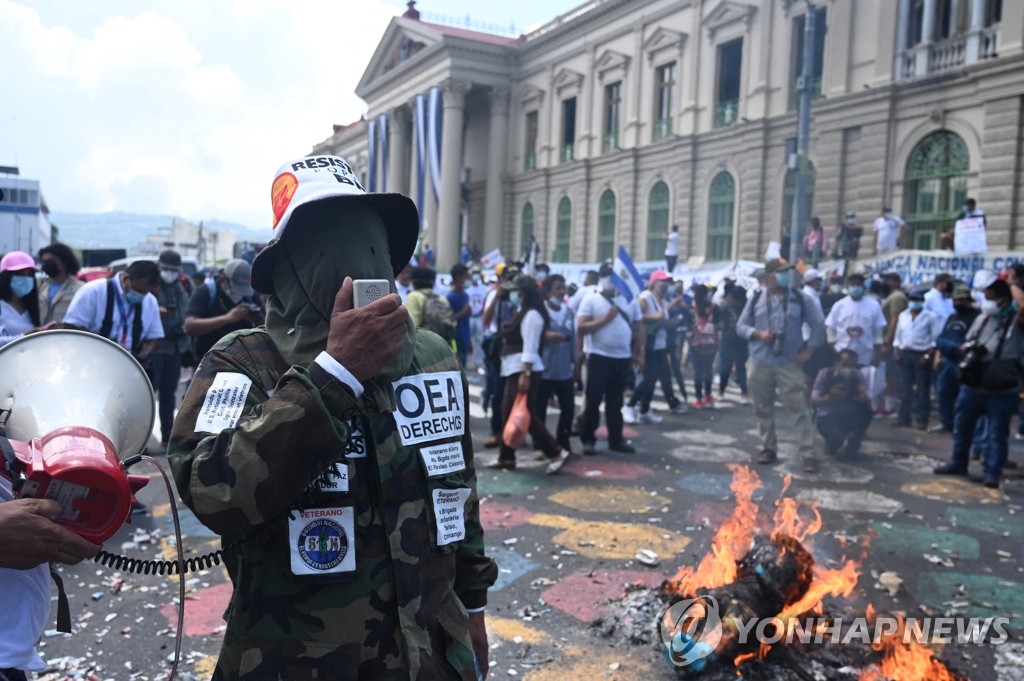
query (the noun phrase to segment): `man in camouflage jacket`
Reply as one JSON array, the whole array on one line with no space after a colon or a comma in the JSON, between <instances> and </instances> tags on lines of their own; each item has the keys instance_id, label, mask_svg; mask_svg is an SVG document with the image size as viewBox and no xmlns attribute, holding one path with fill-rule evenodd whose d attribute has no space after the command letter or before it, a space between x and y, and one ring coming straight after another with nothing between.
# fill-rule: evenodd
<instances>
[{"instance_id":1,"label":"man in camouflage jacket","mask_svg":"<svg viewBox=\"0 0 1024 681\"><path fill-rule=\"evenodd\" d=\"M353 279L386 279L394 292L393 275L409 262L418 226L414 206L399 195L365 194L347 164L338 157L311 157L285 166L273 187L276 237L253 263L253 286L271 295L265 329L242 330L221 340L201 362L175 422L169 453L180 495L203 523L221 535L234 588L215 679L271 679L476 680L487 673L487 641L483 609L498 568L484 553L468 417L468 385L457 360L439 336L413 328L395 293L353 310Z\"/></svg>"}]
</instances>

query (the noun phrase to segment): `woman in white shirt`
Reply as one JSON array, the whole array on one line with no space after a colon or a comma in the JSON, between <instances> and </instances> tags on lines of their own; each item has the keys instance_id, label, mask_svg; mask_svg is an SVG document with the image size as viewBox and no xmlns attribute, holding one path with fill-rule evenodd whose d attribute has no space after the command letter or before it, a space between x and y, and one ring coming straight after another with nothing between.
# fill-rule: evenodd
<instances>
[{"instance_id":1,"label":"woman in white shirt","mask_svg":"<svg viewBox=\"0 0 1024 681\"><path fill-rule=\"evenodd\" d=\"M501 363L500 373L505 385L502 403L502 423L507 422L517 396L526 392L528 406L534 403L540 390L544 365L541 354L543 338L548 322L548 315L543 298L534 279L522 273L501 286L507 293L510 302L517 307L516 315L500 332L502 336ZM562 448L547 429L543 421L531 415L529 433L536 447L542 451L549 461L546 474L558 473L572 454L570 450ZM516 465L515 450L502 439L498 459L487 466L493 469L515 470Z\"/></svg>"},{"instance_id":2,"label":"woman in white shirt","mask_svg":"<svg viewBox=\"0 0 1024 681\"><path fill-rule=\"evenodd\" d=\"M20 251L12 251L0 258L0 346L39 328L40 324L38 294L35 275L38 270L32 257L27 253Z\"/></svg>"}]
</instances>

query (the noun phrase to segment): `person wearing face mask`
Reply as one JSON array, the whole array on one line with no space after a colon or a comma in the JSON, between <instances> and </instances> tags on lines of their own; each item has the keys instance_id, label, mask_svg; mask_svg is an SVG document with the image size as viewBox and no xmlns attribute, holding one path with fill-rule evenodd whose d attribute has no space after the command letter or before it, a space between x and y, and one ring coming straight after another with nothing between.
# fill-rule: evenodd
<instances>
[{"instance_id":1,"label":"person wearing face mask","mask_svg":"<svg viewBox=\"0 0 1024 681\"><path fill-rule=\"evenodd\" d=\"M934 469L936 474L966 476L968 472L969 455L978 420L985 416L988 443L983 452L983 485L998 489L1007 457L1010 422L1016 408L1020 383L1021 358L1024 353L1024 291L1016 280L1011 284L1004 280L998 279L985 288L985 297L980 314L968 331L962 351L964 355L960 371L961 387L955 405L952 455L947 463Z\"/></svg>"},{"instance_id":2,"label":"person wearing face mask","mask_svg":"<svg viewBox=\"0 0 1024 681\"><path fill-rule=\"evenodd\" d=\"M482 347L484 334L483 311L489 289L483 281L482 273L480 265L475 265L470 268L470 284L465 288L469 297L471 310L470 323L470 330L472 351L470 362L470 368L482 368L484 364L484 356Z\"/></svg>"},{"instance_id":3,"label":"person wearing face mask","mask_svg":"<svg viewBox=\"0 0 1024 681\"><path fill-rule=\"evenodd\" d=\"M955 402L960 389L957 368L963 357L961 349L969 330L980 313L976 307L970 289L965 286L959 286L954 289L953 298L955 312L948 319L936 341L937 352L933 368L937 375L936 386L936 399L940 422L931 430L953 433Z\"/></svg>"},{"instance_id":4,"label":"person wearing face mask","mask_svg":"<svg viewBox=\"0 0 1024 681\"><path fill-rule=\"evenodd\" d=\"M183 327L190 299L181 281L181 257L178 252L168 249L160 253L157 264L160 270L161 281L156 293L159 312L165 335L151 354L148 372L154 391L158 397L161 445L165 449L170 436L177 399L177 391L181 377L182 357L191 342Z\"/></svg>"},{"instance_id":5,"label":"person wearing face mask","mask_svg":"<svg viewBox=\"0 0 1024 681\"><path fill-rule=\"evenodd\" d=\"M908 309L899 315L894 343L893 358L900 368L901 395L897 424L909 428L913 417L915 428L926 431L931 407L931 388L933 380L933 368L936 342L941 332L942 327L937 317L924 308L925 289L917 288L908 293Z\"/></svg>"},{"instance_id":6,"label":"person wearing face mask","mask_svg":"<svg viewBox=\"0 0 1024 681\"><path fill-rule=\"evenodd\" d=\"M770 464L777 462L778 446L774 413L776 398L781 400L787 413L794 417L799 452L805 471L813 472L817 470L813 428L806 398L806 383L802 367L824 341L825 329L821 313L807 296L794 288L791 276L792 266L779 258L765 262L765 289L748 300L737 323L737 333L750 342L750 361L749 390L758 426L761 447L757 463ZM802 329L805 322L810 330L810 338L804 342Z\"/></svg>"},{"instance_id":7,"label":"person wearing face mask","mask_svg":"<svg viewBox=\"0 0 1024 681\"><path fill-rule=\"evenodd\" d=\"M622 406L630 368L641 372L645 362L645 336L642 315L636 301L628 301L618 291L613 280L613 266L605 264L599 269L598 292L588 294L580 305L577 317L577 331L583 338L583 348L586 359L585 411L580 433L584 455L596 454L596 431L599 424L601 403L605 401L605 415L608 434L608 447L610 451L632 454L637 450L624 438Z\"/></svg>"},{"instance_id":8,"label":"person wearing face mask","mask_svg":"<svg viewBox=\"0 0 1024 681\"><path fill-rule=\"evenodd\" d=\"M63 326L67 328L85 330L112 340L128 350L145 365L153 351L164 336L157 300L152 293L161 281L157 263L146 260L137 260L129 265L127 269L114 275L109 279L99 279L84 284L76 293L65 316Z\"/></svg>"},{"instance_id":9,"label":"person wearing face mask","mask_svg":"<svg viewBox=\"0 0 1024 681\"><path fill-rule=\"evenodd\" d=\"M189 300L184 322L184 331L194 339L194 357L198 361L222 338L232 332L257 326L263 322L265 311L257 302L251 285L252 267L246 260L237 259L229 261L212 279L208 279L203 286L197 287Z\"/></svg>"},{"instance_id":10,"label":"person wearing face mask","mask_svg":"<svg viewBox=\"0 0 1024 681\"><path fill-rule=\"evenodd\" d=\"M403 195L365 193L348 163L338 156L297 159L281 167L272 188L275 237L253 261L252 285L270 296L265 327L237 331L220 340L200 363L174 425L169 454L179 493L201 522L237 548L228 570L235 586L214 679L433 679L477 681L489 667L484 608L498 568L485 554L469 423L468 382L449 344L432 332L415 328L395 292L354 309L353 280L385 279L394 292L394 276L408 263L415 247L419 221L414 203Z\"/></svg>"},{"instance_id":11,"label":"person wearing face mask","mask_svg":"<svg viewBox=\"0 0 1024 681\"><path fill-rule=\"evenodd\" d=\"M544 366L540 390L533 405L533 412L542 423L546 422L548 401L553 395L558 401L560 413L554 436L559 446L566 450L571 450L570 439L575 408L574 401L574 382L577 364L577 353L575 315L565 302L566 288L564 276L554 273L545 279L542 289L549 319L548 329L545 333L542 355Z\"/></svg>"},{"instance_id":12,"label":"person wearing face mask","mask_svg":"<svg viewBox=\"0 0 1024 681\"><path fill-rule=\"evenodd\" d=\"M640 293L638 300L643 321L646 343L643 379L635 390L623 412L623 418L626 424L647 423L660 423L662 418L650 410L650 405L656 386L660 380L668 404L673 413L684 413L681 403L674 395L669 363L667 357L669 350L669 325L673 323L669 313L669 303L666 298L671 277L665 270L657 270L650 275L648 288Z\"/></svg>"},{"instance_id":13,"label":"person wearing face mask","mask_svg":"<svg viewBox=\"0 0 1024 681\"><path fill-rule=\"evenodd\" d=\"M943 272L935 278L933 287L925 295L924 307L939 318L940 323L944 325L949 316L953 314L954 310L952 295L955 285L952 275Z\"/></svg>"},{"instance_id":14,"label":"person wearing face mask","mask_svg":"<svg viewBox=\"0 0 1024 681\"><path fill-rule=\"evenodd\" d=\"M865 279L863 275L855 273L847 276L847 296L834 303L825 320L828 338L836 352L849 348L857 352L860 366L877 365L880 359L886 323L881 306L875 298L866 295Z\"/></svg>"},{"instance_id":15,"label":"person wearing face mask","mask_svg":"<svg viewBox=\"0 0 1024 681\"><path fill-rule=\"evenodd\" d=\"M901 217L894 213L889 205L883 207L882 214L874 221L874 229L876 236L876 254L883 254L895 250L900 247L901 230L906 224Z\"/></svg>"},{"instance_id":16,"label":"person wearing face mask","mask_svg":"<svg viewBox=\"0 0 1024 681\"><path fill-rule=\"evenodd\" d=\"M39 283L39 297L40 319L42 324L54 323L61 324L74 295L84 283L76 277L81 268L79 261L70 248L63 243L54 243L40 248L39 255L42 270L48 277Z\"/></svg>"},{"instance_id":17,"label":"person wearing face mask","mask_svg":"<svg viewBox=\"0 0 1024 681\"><path fill-rule=\"evenodd\" d=\"M857 455L872 418L866 383L858 368L858 356L852 349L846 349L839 353L835 366L821 369L816 376L811 393L810 404L815 410L816 425L825 442L826 452L829 456L853 457Z\"/></svg>"},{"instance_id":18,"label":"person wearing face mask","mask_svg":"<svg viewBox=\"0 0 1024 681\"><path fill-rule=\"evenodd\" d=\"M37 271L35 263L30 255L21 251L12 251L0 258L0 346L26 334L41 330L38 297L35 274Z\"/></svg>"}]
</instances>

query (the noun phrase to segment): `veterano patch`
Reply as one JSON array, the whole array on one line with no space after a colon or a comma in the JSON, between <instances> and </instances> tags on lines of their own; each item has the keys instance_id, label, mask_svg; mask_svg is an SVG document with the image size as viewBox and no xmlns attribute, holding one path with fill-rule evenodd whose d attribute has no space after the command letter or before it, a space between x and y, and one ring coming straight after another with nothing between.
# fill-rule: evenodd
<instances>
[{"instance_id":1,"label":"veterano patch","mask_svg":"<svg viewBox=\"0 0 1024 681\"><path fill-rule=\"evenodd\" d=\"M354 512L353 507L308 509L294 512L289 522L290 561L292 573L298 576L332 574L355 571Z\"/></svg>"},{"instance_id":2,"label":"veterano patch","mask_svg":"<svg viewBox=\"0 0 1024 681\"><path fill-rule=\"evenodd\" d=\"M465 524L465 503L472 491L468 488L459 488L457 489L435 489L432 494L437 528L437 545L442 546L455 542L464 540L466 535Z\"/></svg>"},{"instance_id":3,"label":"veterano patch","mask_svg":"<svg viewBox=\"0 0 1024 681\"><path fill-rule=\"evenodd\" d=\"M394 413L402 444L406 446L464 435L466 426L461 372L450 371L421 374L407 377L393 383L397 408Z\"/></svg>"},{"instance_id":4,"label":"veterano patch","mask_svg":"<svg viewBox=\"0 0 1024 681\"><path fill-rule=\"evenodd\" d=\"M420 448L420 452L428 477L438 477L462 471L466 468L461 440L434 446Z\"/></svg>"},{"instance_id":5,"label":"veterano patch","mask_svg":"<svg viewBox=\"0 0 1024 681\"><path fill-rule=\"evenodd\" d=\"M252 381L249 377L241 374L228 372L218 372L214 377L196 421L195 432L217 433L234 427L240 419Z\"/></svg>"}]
</instances>

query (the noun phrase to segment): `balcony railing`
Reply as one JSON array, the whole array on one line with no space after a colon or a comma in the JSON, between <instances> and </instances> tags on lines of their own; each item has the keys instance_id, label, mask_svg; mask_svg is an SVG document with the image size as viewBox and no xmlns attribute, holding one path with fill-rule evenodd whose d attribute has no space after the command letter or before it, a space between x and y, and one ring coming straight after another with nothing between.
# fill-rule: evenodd
<instances>
[{"instance_id":1,"label":"balcony railing","mask_svg":"<svg viewBox=\"0 0 1024 681\"><path fill-rule=\"evenodd\" d=\"M928 70L930 74L942 73L958 69L964 65L966 57L966 36L958 36L934 43L929 47Z\"/></svg>"},{"instance_id":2,"label":"balcony railing","mask_svg":"<svg viewBox=\"0 0 1024 681\"><path fill-rule=\"evenodd\" d=\"M618 150L618 133L616 132L604 134L602 148L604 153L609 153Z\"/></svg>"},{"instance_id":3,"label":"balcony railing","mask_svg":"<svg viewBox=\"0 0 1024 681\"><path fill-rule=\"evenodd\" d=\"M534 153L529 153L525 155L524 164L524 169L528 171L536 169L536 157Z\"/></svg>"},{"instance_id":4,"label":"balcony railing","mask_svg":"<svg viewBox=\"0 0 1024 681\"><path fill-rule=\"evenodd\" d=\"M731 126L737 122L738 118L738 100L721 101L714 107L714 114L713 127L718 128Z\"/></svg>"},{"instance_id":5,"label":"balcony railing","mask_svg":"<svg viewBox=\"0 0 1024 681\"><path fill-rule=\"evenodd\" d=\"M672 118L663 118L655 121L653 129L653 138L655 142L672 136Z\"/></svg>"},{"instance_id":6,"label":"balcony railing","mask_svg":"<svg viewBox=\"0 0 1024 681\"><path fill-rule=\"evenodd\" d=\"M1000 33L1000 25L997 24L983 29L980 34L979 59L987 59L998 57L998 52Z\"/></svg>"},{"instance_id":7,"label":"balcony railing","mask_svg":"<svg viewBox=\"0 0 1024 681\"><path fill-rule=\"evenodd\" d=\"M574 144L566 144L562 146L560 158L562 163L574 161Z\"/></svg>"}]
</instances>

